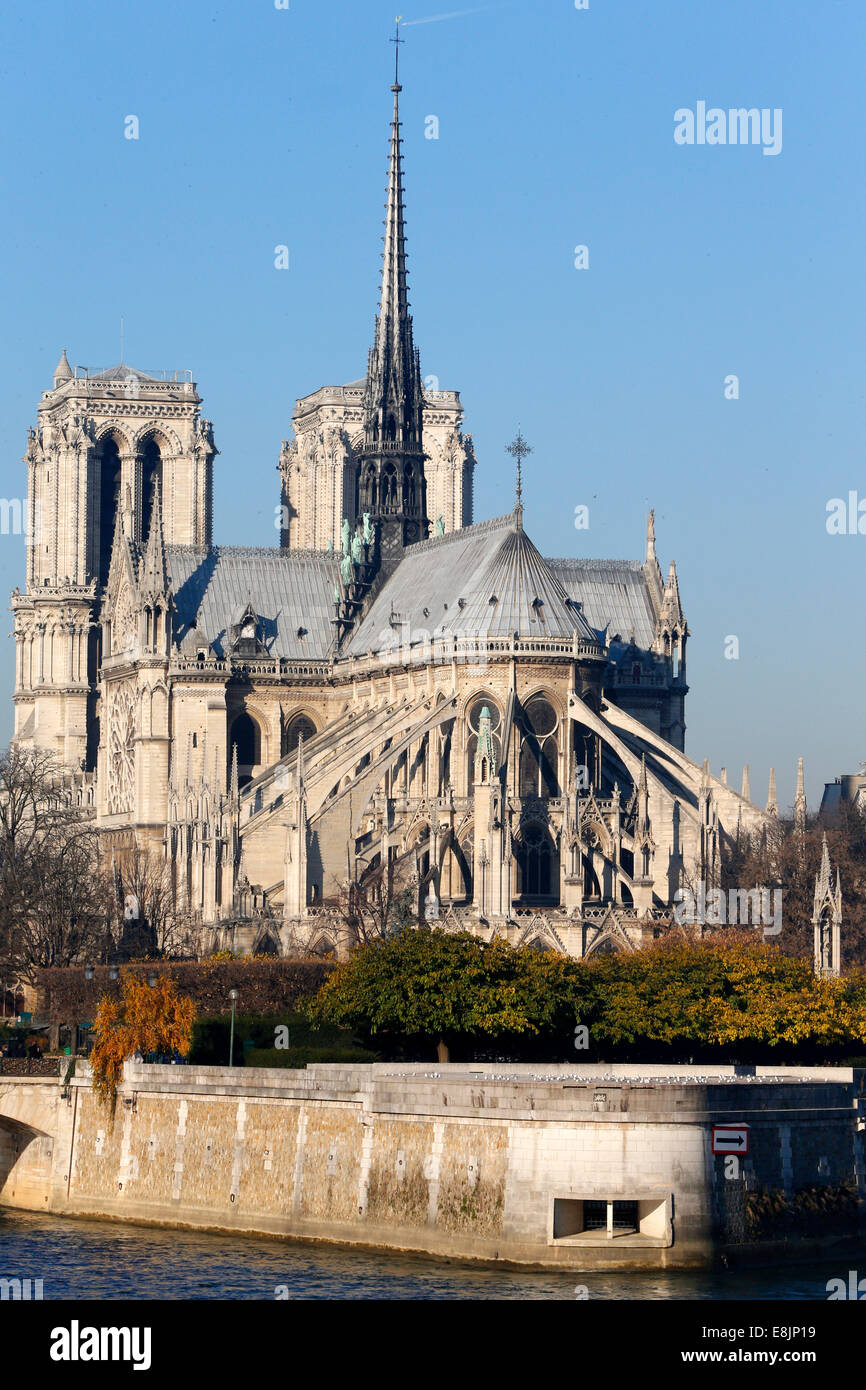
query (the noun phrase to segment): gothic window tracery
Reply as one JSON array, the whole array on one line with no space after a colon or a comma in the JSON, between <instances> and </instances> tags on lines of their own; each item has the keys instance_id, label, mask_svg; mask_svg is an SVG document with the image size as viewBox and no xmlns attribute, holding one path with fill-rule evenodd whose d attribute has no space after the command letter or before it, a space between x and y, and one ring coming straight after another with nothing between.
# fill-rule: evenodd
<instances>
[{"instance_id":1,"label":"gothic window tracery","mask_svg":"<svg viewBox=\"0 0 866 1390\"><path fill-rule=\"evenodd\" d=\"M520 755L519 790L520 797L557 797L559 793L559 780L558 773L559 751L557 732L558 718L555 710L549 701L542 696L536 696L526 703L521 722L523 736Z\"/></svg>"},{"instance_id":2,"label":"gothic window tracery","mask_svg":"<svg viewBox=\"0 0 866 1390\"><path fill-rule=\"evenodd\" d=\"M520 836L515 847L518 870L517 894L524 899L548 899L558 897L558 854L550 830L543 822L529 821L522 826Z\"/></svg>"},{"instance_id":3,"label":"gothic window tracery","mask_svg":"<svg viewBox=\"0 0 866 1390\"><path fill-rule=\"evenodd\" d=\"M281 742L281 757L293 753L297 749L301 736L306 744L317 734L316 724L306 715L299 714L290 718L285 725Z\"/></svg>"}]
</instances>

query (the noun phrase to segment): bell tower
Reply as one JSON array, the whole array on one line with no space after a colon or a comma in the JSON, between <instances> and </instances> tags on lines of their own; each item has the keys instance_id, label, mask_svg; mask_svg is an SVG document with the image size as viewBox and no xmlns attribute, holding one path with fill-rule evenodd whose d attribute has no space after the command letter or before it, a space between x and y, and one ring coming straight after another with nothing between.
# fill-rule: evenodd
<instances>
[{"instance_id":1,"label":"bell tower","mask_svg":"<svg viewBox=\"0 0 866 1390\"><path fill-rule=\"evenodd\" d=\"M99 625L117 519L137 555L149 536L154 498L158 490L165 544L207 546L211 544L213 459L216 453L211 425L199 415L200 400L190 372L148 374L123 364L98 372L71 366L64 350L54 374L53 387L42 394L35 428L30 429L25 460L28 469L26 585L12 594L16 645L15 740L44 748L75 769L94 767L98 727L97 674L100 658Z\"/></svg>"}]
</instances>

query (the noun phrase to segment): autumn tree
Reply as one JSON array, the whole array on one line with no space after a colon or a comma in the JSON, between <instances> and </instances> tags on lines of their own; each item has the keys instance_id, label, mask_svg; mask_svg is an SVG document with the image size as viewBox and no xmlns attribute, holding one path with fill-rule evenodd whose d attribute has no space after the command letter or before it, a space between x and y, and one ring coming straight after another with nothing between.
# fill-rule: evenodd
<instances>
[{"instance_id":1,"label":"autumn tree","mask_svg":"<svg viewBox=\"0 0 866 1390\"><path fill-rule=\"evenodd\" d=\"M94 1027L95 1040L90 1057L93 1087L103 1102L113 1107L125 1060L136 1053L165 1055L175 1053L186 1056L190 1050L196 1006L189 997L178 993L175 981L166 976L159 976L152 985L140 974L127 968L122 971L120 997L102 996L97 1009Z\"/></svg>"},{"instance_id":2,"label":"autumn tree","mask_svg":"<svg viewBox=\"0 0 866 1390\"><path fill-rule=\"evenodd\" d=\"M642 951L590 958L582 967L593 975L595 1009L591 1024L591 1036L599 1044L700 1048L727 1049L734 1047L827 1047L859 1045L866 1041L866 986L858 978L816 979L807 960L787 955L777 946L756 941L753 932L728 928L695 943L672 935Z\"/></svg>"}]
</instances>

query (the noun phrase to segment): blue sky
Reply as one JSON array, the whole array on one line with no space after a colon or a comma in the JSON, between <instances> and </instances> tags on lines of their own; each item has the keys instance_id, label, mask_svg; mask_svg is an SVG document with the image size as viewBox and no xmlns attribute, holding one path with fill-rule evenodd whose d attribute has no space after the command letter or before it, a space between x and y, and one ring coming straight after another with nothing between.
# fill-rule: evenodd
<instances>
[{"instance_id":1,"label":"blue sky","mask_svg":"<svg viewBox=\"0 0 866 1390\"><path fill-rule=\"evenodd\" d=\"M687 751L737 780L748 760L756 799L764 799L769 764L778 766L780 801L791 804L796 754L805 755L810 804L826 780L866 759L863 729L865 535L827 535L826 502L854 490L864 497L863 69L866 11L858 0L716 0L608 0L492 3L453 14L450 0L428 0L404 14L401 80L411 295L423 371L461 392L477 453L476 518L498 514L513 505L512 463L503 450L519 422L534 448L525 476L526 527L544 553L642 557L647 507L655 505L660 560L676 559L690 629ZM22 495L26 432L61 351L92 370L119 360L119 316L126 321L126 361L143 369L191 367L216 431L215 538L223 543L272 544L278 455L297 395L363 375L376 302L393 56L394 3L248 0L241 4L47 4L6 8L0 20L4 324L0 353L2 495ZM756 146L679 146L673 139L675 111L697 106L782 108L783 149L773 158ZM0 536L0 585L23 583L23 540ZM12 640L0 652L1 739L11 732ZM290 246L291 269L274 270L275 245ZM590 505L590 530L574 530L574 507ZM725 400L726 375L739 376L740 399ZM124 119L139 117L140 139L124 139ZM574 269L577 244L589 247L589 269ZM739 637L739 660L724 659L727 636ZM439 139L425 139L426 116L439 117Z\"/></svg>"}]
</instances>

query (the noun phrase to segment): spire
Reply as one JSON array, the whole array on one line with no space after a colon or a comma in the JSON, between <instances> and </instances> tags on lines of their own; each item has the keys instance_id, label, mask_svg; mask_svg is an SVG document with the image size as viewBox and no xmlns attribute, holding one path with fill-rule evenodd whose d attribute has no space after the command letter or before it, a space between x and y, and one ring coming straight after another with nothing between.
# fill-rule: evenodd
<instances>
[{"instance_id":1,"label":"spire","mask_svg":"<svg viewBox=\"0 0 866 1390\"><path fill-rule=\"evenodd\" d=\"M232 745L231 771L230 776L230 797L233 804L237 804L239 797L238 764L237 745L235 741Z\"/></svg>"},{"instance_id":2,"label":"spire","mask_svg":"<svg viewBox=\"0 0 866 1390\"><path fill-rule=\"evenodd\" d=\"M427 527L422 438L424 396L418 352L414 344L412 319L409 311L399 107L400 82L395 71L393 111L390 140L383 261L379 311L376 318L373 345L369 354L364 400L364 440L361 451L360 510L397 530L396 541L401 546L426 537ZM390 538L382 549L391 550ZM401 43L398 31L394 43Z\"/></svg>"},{"instance_id":3,"label":"spire","mask_svg":"<svg viewBox=\"0 0 866 1390\"><path fill-rule=\"evenodd\" d=\"M636 835L637 840L642 840L647 836L649 827L648 804L648 791L646 761L645 753L641 755L641 766L638 787Z\"/></svg>"},{"instance_id":4,"label":"spire","mask_svg":"<svg viewBox=\"0 0 866 1390\"><path fill-rule=\"evenodd\" d=\"M749 765L745 764L743 769L741 793L742 797L746 800L750 800L750 772Z\"/></svg>"},{"instance_id":5,"label":"spire","mask_svg":"<svg viewBox=\"0 0 866 1390\"><path fill-rule=\"evenodd\" d=\"M655 537L654 509L651 509L648 516L647 528L646 551L646 563L651 563L656 560Z\"/></svg>"},{"instance_id":6,"label":"spire","mask_svg":"<svg viewBox=\"0 0 866 1390\"><path fill-rule=\"evenodd\" d=\"M154 597L161 596L167 592L168 582L163 531L161 517L160 492L156 478L154 481L150 524L140 576L140 587L143 594Z\"/></svg>"},{"instance_id":7,"label":"spire","mask_svg":"<svg viewBox=\"0 0 866 1390\"><path fill-rule=\"evenodd\" d=\"M73 375L70 365L67 359L65 346L62 351L61 358L54 372L54 388L56 389L67 381L72 379Z\"/></svg>"},{"instance_id":8,"label":"spire","mask_svg":"<svg viewBox=\"0 0 866 1390\"><path fill-rule=\"evenodd\" d=\"M302 731L299 735L297 750L297 794L299 800L303 800L305 794L304 777L304 740Z\"/></svg>"},{"instance_id":9,"label":"spire","mask_svg":"<svg viewBox=\"0 0 866 1390\"><path fill-rule=\"evenodd\" d=\"M822 854L820 868L816 879L815 892L815 902L817 906L830 890L831 876L831 870L829 852L826 833L824 833L822 839Z\"/></svg>"},{"instance_id":10,"label":"spire","mask_svg":"<svg viewBox=\"0 0 866 1390\"><path fill-rule=\"evenodd\" d=\"M493 740L491 716L489 707L485 704L482 708L479 719L479 728L474 765L474 771L475 783L489 784L493 782L497 769L495 747Z\"/></svg>"},{"instance_id":11,"label":"spire","mask_svg":"<svg viewBox=\"0 0 866 1390\"><path fill-rule=\"evenodd\" d=\"M796 791L794 806L794 818L795 828L800 832L804 832L806 823L806 801L804 783L804 768L803 757L798 757L798 765Z\"/></svg>"},{"instance_id":12,"label":"spire","mask_svg":"<svg viewBox=\"0 0 866 1390\"><path fill-rule=\"evenodd\" d=\"M675 562L671 560L664 591L663 612L671 623L676 624L685 622L680 597Z\"/></svg>"},{"instance_id":13,"label":"spire","mask_svg":"<svg viewBox=\"0 0 866 1390\"><path fill-rule=\"evenodd\" d=\"M106 586L107 590L113 592L116 588L116 574L120 566L124 563L123 556L126 555L129 577L134 580L134 566L131 562L130 552L124 527L122 511L119 505L115 513L114 529L111 548Z\"/></svg>"},{"instance_id":14,"label":"spire","mask_svg":"<svg viewBox=\"0 0 866 1390\"><path fill-rule=\"evenodd\" d=\"M776 778L775 769L771 766L769 774L768 798L766 806L766 812L771 815L778 817L778 806L776 786Z\"/></svg>"},{"instance_id":15,"label":"spire","mask_svg":"<svg viewBox=\"0 0 866 1390\"><path fill-rule=\"evenodd\" d=\"M392 87L394 102L391 130L380 304L375 326L374 341L369 358L367 379L365 444L384 441L400 442L419 451L421 444L421 410L423 399L418 353L414 346L412 319L409 310L406 264L406 246L399 108L400 83L396 80Z\"/></svg>"}]
</instances>

